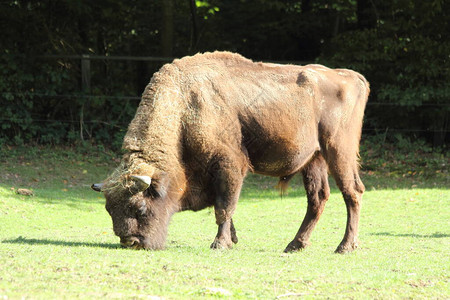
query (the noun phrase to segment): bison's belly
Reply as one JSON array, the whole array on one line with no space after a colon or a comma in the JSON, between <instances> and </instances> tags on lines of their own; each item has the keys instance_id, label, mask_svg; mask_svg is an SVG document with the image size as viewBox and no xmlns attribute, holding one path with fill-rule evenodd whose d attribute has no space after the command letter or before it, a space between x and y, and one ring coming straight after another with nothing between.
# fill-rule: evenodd
<instances>
[{"instance_id":1,"label":"bison's belly","mask_svg":"<svg viewBox=\"0 0 450 300\"><path fill-rule=\"evenodd\" d=\"M317 144L311 144L310 146L298 147L285 147L275 144L269 145L261 145L261 147L248 149L250 159L254 172L257 173L270 176L286 176L298 172L311 158L319 148Z\"/></svg>"}]
</instances>

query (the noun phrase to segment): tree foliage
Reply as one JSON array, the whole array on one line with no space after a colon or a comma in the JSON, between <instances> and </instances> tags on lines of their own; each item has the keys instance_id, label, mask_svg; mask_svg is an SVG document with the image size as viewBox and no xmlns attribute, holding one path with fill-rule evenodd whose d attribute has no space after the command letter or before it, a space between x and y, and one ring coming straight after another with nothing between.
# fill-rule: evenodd
<instances>
[{"instance_id":1,"label":"tree foliage","mask_svg":"<svg viewBox=\"0 0 450 300\"><path fill-rule=\"evenodd\" d=\"M393 104L389 106L383 105L369 107L367 116L371 126L379 128L406 128L424 132L428 130L434 132L433 138L436 144L444 144L445 132L449 128L450 94L450 87L448 83L450 79L450 44L447 37L450 30L448 21L449 5L444 0L426 1L414 1L396 0L390 2L389 6L383 7L382 2L378 4L374 0L377 18L374 26L352 31L344 32L330 41L333 51L322 56L324 61L336 66L344 64L365 74L371 83L373 92L370 101Z\"/></svg>"},{"instance_id":2,"label":"tree foliage","mask_svg":"<svg viewBox=\"0 0 450 300\"><path fill-rule=\"evenodd\" d=\"M168 56L180 57L202 51L225 50L238 52L248 57L259 60L318 62L334 67L348 67L363 73L371 83L371 104L367 110L366 133L375 128L385 131L398 129L415 130L411 135L423 137L442 145L448 137L449 119L450 78L449 62L450 58L449 25L450 4L443 0L414 1L410 0L383 1L379 0L283 0L173 0L167 1L69 0L49 1L6 0L1 3L0 18L2 23L0 87L1 110L0 143L72 143L85 139L92 139L117 148L139 101L122 96L138 96L149 81L151 75L164 63L134 60L91 60L89 65L90 87L83 86L81 60L67 55L132 56Z\"/></svg>"}]
</instances>

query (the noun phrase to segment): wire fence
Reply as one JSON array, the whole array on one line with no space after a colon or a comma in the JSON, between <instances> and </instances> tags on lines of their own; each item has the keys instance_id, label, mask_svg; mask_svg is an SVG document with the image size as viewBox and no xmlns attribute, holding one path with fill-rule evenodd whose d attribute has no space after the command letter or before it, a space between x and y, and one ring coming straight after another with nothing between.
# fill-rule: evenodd
<instances>
[{"instance_id":1,"label":"wire fence","mask_svg":"<svg viewBox=\"0 0 450 300\"><path fill-rule=\"evenodd\" d=\"M134 61L151 62L161 65L172 61L176 58L170 57L144 56L112 56L90 55L45 55L43 56L36 56L38 59L54 61L63 59L78 60L80 68L80 79L81 85L79 94L62 94L52 95L41 93L27 93L26 95L31 98L54 99L61 101L72 101L75 99L86 99L87 103L91 100L104 99L122 101L133 101L137 103L142 98L137 95L122 96L112 95L91 95L91 61L99 60L102 61ZM397 128L386 128L364 127L362 132L373 133L384 133L388 132L411 133L421 133L440 134L449 135L448 125L441 129ZM79 120L44 118L46 117L33 116L30 120L31 122L48 123L79 123ZM88 120L84 119L82 122L86 124L98 124L121 128L125 128L129 123L121 122L110 123L103 120L92 119ZM367 107L397 107L401 108L405 106L397 103L381 102L373 102L369 100ZM425 108L436 108L449 110L450 103L422 103L416 107ZM300 61L269 61L274 63L293 64L305 65L312 62ZM23 93L2 93L2 96L23 96ZM14 122L15 118L2 118L0 121L7 121Z\"/></svg>"},{"instance_id":2,"label":"wire fence","mask_svg":"<svg viewBox=\"0 0 450 300\"><path fill-rule=\"evenodd\" d=\"M135 95L126 96L104 95L97 95L75 94L63 94L53 95L38 93L28 93L27 95L31 97L36 97L58 99L64 100L79 99L103 99L126 100L131 100L140 101L142 97ZM382 102L377 102L369 101L366 106L396 106L405 107L407 106L398 103ZM422 103L416 107L450 107L450 103ZM3 96L8 95L17 96L21 95L22 97L23 93L13 93L7 92L9 93L2 93Z\"/></svg>"},{"instance_id":3,"label":"wire fence","mask_svg":"<svg viewBox=\"0 0 450 300\"><path fill-rule=\"evenodd\" d=\"M137 102L141 101L141 96L113 96L81 95L74 94L58 95L48 95L36 93L29 94L30 97L35 97L57 99L65 101L69 101L73 99L110 99L126 101L130 100ZM401 128L379 128L363 127L363 132L383 132L387 131L391 132L414 133L449 133L450 130L444 129L440 130L432 129L423 129ZM30 122L49 123L79 123L79 120L59 119L37 118L31 118ZM119 125L126 127L129 123L120 122L112 124L102 120L94 120L83 120L83 123L90 124L99 124L116 127ZM368 102L366 106L403 106L395 103L376 102ZM450 107L450 104L440 103L426 103L419 106L420 107ZM15 121L15 118L1 118L0 121ZM8 93L14 95L14 93Z\"/></svg>"}]
</instances>

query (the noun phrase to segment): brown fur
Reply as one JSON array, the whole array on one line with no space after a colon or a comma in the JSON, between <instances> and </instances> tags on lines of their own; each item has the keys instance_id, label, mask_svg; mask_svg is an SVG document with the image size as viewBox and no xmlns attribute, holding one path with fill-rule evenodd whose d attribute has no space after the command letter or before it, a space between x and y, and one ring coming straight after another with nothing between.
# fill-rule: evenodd
<instances>
[{"instance_id":1,"label":"brown fur","mask_svg":"<svg viewBox=\"0 0 450 300\"><path fill-rule=\"evenodd\" d=\"M301 227L285 251L293 251L305 247L329 195L327 172L328 167L343 194L347 206L348 216L346 234L336 252L345 252L356 248L360 202L364 187L358 175L358 150L364 111L370 88L363 76L350 70L340 69L333 70L319 65L301 66L255 63L239 55L226 52L213 52L183 58L166 65L155 74L143 94L141 103L125 137L123 147L127 151L121 165L105 183L103 189L107 202L107 208L112 217L115 233L120 236L123 245L138 248L161 249L164 245L168 224L172 213L183 210L197 210L214 205L219 230L211 248L229 248L237 239L231 217L235 210L243 180L248 171L280 178L280 187L286 188L290 178L301 171L308 197L308 210ZM147 190L134 192L130 175L143 175L152 177L152 184Z\"/></svg>"}]
</instances>

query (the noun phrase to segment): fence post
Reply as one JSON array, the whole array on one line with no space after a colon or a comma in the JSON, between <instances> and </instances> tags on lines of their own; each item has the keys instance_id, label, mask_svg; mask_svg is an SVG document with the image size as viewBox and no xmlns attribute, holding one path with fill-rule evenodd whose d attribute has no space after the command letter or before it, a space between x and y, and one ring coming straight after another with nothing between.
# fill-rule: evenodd
<instances>
[{"instance_id":1,"label":"fence post","mask_svg":"<svg viewBox=\"0 0 450 300\"><path fill-rule=\"evenodd\" d=\"M89 55L84 54L81 58L81 77L82 75L81 85L82 91L85 93L90 93L91 83L90 64L90 59Z\"/></svg>"},{"instance_id":2,"label":"fence post","mask_svg":"<svg viewBox=\"0 0 450 300\"><path fill-rule=\"evenodd\" d=\"M83 94L90 94L91 82L90 63L90 59L89 55L85 54L81 56L81 89ZM83 102L80 109L80 116L79 120L80 128L80 135L81 141L84 141L83 130L84 132L84 102Z\"/></svg>"}]
</instances>

